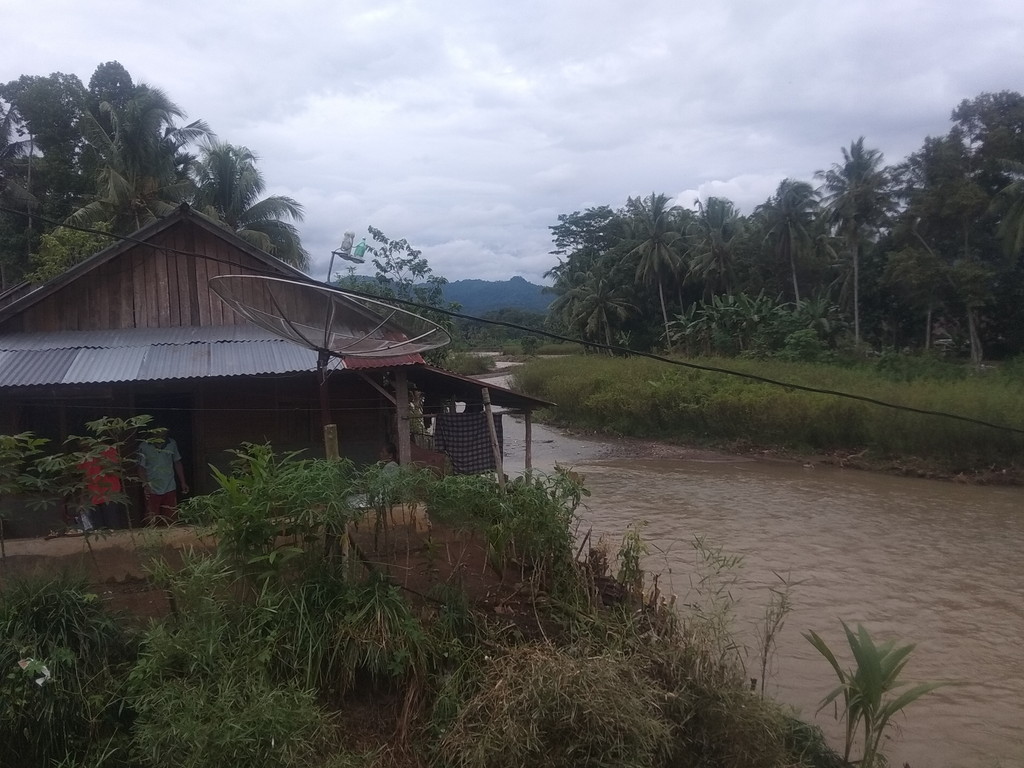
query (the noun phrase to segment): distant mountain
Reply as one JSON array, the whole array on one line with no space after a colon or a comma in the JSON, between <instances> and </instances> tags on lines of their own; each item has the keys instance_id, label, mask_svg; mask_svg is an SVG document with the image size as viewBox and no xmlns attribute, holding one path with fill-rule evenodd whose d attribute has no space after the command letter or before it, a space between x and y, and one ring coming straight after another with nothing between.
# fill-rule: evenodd
<instances>
[{"instance_id":1,"label":"distant mountain","mask_svg":"<svg viewBox=\"0 0 1024 768\"><path fill-rule=\"evenodd\" d=\"M474 279L452 281L443 287L446 301L459 303L464 313L474 315L481 315L490 311L508 308L522 309L533 312L546 312L555 295L542 293L543 287L529 282L521 277L517 276L505 281L489 281Z\"/></svg>"},{"instance_id":2,"label":"distant mountain","mask_svg":"<svg viewBox=\"0 0 1024 768\"><path fill-rule=\"evenodd\" d=\"M521 277L517 276L505 281L488 281L476 279L457 280L444 285L444 297L446 301L459 303L463 313L478 316L490 311L512 308L530 312L545 313L555 296L550 294L543 293L543 286L531 283ZM376 281L372 276L354 275L345 277L341 284L357 290L363 287L372 294Z\"/></svg>"}]
</instances>

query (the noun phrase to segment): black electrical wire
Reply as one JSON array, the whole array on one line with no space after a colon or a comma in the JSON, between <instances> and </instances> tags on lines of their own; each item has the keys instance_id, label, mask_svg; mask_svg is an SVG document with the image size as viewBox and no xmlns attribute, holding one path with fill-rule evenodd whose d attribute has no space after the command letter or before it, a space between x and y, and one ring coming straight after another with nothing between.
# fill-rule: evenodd
<instances>
[{"instance_id":1,"label":"black electrical wire","mask_svg":"<svg viewBox=\"0 0 1024 768\"><path fill-rule=\"evenodd\" d=\"M335 285L319 281L307 276L304 281L297 277L295 281L377 301L384 301L457 318L531 333L566 343L577 344L628 356L642 357L678 367L733 376L786 389L830 396L862 402L875 406L924 415L949 419L1006 432L1024 435L1024 429L990 422L952 413L919 408L885 401L862 395L786 382L754 374L679 360L652 353L570 337L544 330L505 321L478 317L452 310L423 304L410 300L381 296L346 287L342 289ZM35 214L34 218L49 224L87 233L108 237L114 241L138 244L166 252L227 264L237 267L237 263L198 253L160 245L128 236L116 235L99 230L58 222ZM279 272L246 267L251 271L279 278ZM28 216L25 212L0 206L0 211L17 215Z\"/></svg>"}]
</instances>

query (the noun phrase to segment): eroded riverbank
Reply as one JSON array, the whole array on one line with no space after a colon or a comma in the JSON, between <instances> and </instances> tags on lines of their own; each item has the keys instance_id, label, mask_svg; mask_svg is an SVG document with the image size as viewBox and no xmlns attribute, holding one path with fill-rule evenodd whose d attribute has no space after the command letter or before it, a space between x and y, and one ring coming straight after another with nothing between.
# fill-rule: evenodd
<instances>
[{"instance_id":1,"label":"eroded riverbank","mask_svg":"<svg viewBox=\"0 0 1024 768\"><path fill-rule=\"evenodd\" d=\"M745 558L734 589L738 636L755 653L754 627L780 574L793 582L793 609L779 638L775 672L769 679L769 691L824 727L837 745L841 737L830 710L814 715L818 702L834 684L832 672L800 634L814 628L835 647L843 647L839 619L863 623L880 638L890 637L919 644L907 669L908 680L954 680L963 684L939 691L911 705L887 751L893 765L970 768L1024 765L1024 696L1024 667L1016 650L1024 630L1024 588L1019 575L1024 564L1024 491L1018 488L981 486L895 476L785 460L761 460L632 440L608 441L568 434L544 425L534 425L534 465L543 471L564 463L584 475L590 492L583 524L617 543L628 524L646 520L645 536L652 546L649 568L664 573L662 586L685 598L694 569L694 536ZM505 416L507 472L522 469L522 421Z\"/></svg>"}]
</instances>

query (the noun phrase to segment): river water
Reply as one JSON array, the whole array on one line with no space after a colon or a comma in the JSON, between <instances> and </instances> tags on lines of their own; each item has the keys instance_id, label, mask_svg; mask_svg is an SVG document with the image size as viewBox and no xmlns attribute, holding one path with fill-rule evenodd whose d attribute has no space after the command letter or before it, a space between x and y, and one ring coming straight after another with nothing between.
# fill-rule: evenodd
<instances>
[{"instance_id":1,"label":"river water","mask_svg":"<svg viewBox=\"0 0 1024 768\"><path fill-rule=\"evenodd\" d=\"M703 536L706 544L743 558L729 593L736 602L735 632L749 650L748 677L760 677L755 626L780 575L790 581L792 608L778 637L774 663L766 678L768 693L823 727L834 747L841 748L841 730L830 708L815 714L820 700L835 684L834 672L801 635L811 628L823 636L844 663L852 660L839 622L864 623L875 639L917 643L903 675L913 681L949 680L960 684L933 692L909 706L884 750L893 765L934 768L1007 768L1024 764L1024 489L981 487L946 482L892 477L866 472L696 453L676 458L600 458L607 452L602 442L573 439L555 430L534 425L534 467L549 471L556 462L574 467L591 493L582 512L583 527L610 539L615 550L627 525L645 520L644 539L650 543L649 570L662 573L660 587L686 601L697 569L693 538ZM523 422L505 415L506 472L523 470Z\"/></svg>"}]
</instances>

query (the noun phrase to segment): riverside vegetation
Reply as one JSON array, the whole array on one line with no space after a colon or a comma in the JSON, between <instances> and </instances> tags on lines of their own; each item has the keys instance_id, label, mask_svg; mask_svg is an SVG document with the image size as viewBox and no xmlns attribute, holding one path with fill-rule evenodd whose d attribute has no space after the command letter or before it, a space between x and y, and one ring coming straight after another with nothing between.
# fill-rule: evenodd
<instances>
[{"instance_id":1,"label":"riverside vegetation","mask_svg":"<svg viewBox=\"0 0 1024 768\"><path fill-rule=\"evenodd\" d=\"M729 631L728 573L737 561L697 540L695 593L666 600L644 572L641 526L628 530L617 553L604 542L585 549L576 540L577 509L587 494L578 476L566 471L517 478L502 489L488 477L436 477L413 471L357 470L352 464L277 455L268 446L246 445L237 451L232 472L218 475L219 489L184 506L182 513L211 544L186 554L180 564L152 561L150 578L166 590L171 612L147 627L107 614L102 601L81 577L50 573L33 577L4 573L0 617L0 765L81 767L342 766L718 766L724 768L845 765L814 728L750 687L743 653ZM423 504L428 508L432 526L415 538L407 522ZM777 607L767 612L765 648L782 619ZM885 683L898 685L898 668Z\"/></svg>"},{"instance_id":2,"label":"riverside vegetation","mask_svg":"<svg viewBox=\"0 0 1024 768\"><path fill-rule=\"evenodd\" d=\"M648 359L586 355L531 361L515 370L515 384L521 391L559 404L549 416L560 424L629 436L708 443L733 449L770 448L853 456L864 465L924 473L977 475L981 479L1020 481L1024 464L1024 434L827 395L796 390L719 373L676 367ZM1024 430L1024 375L1019 364L981 372L937 361L894 356L869 364L834 365L734 358L724 360L701 358L698 363L804 386L851 393L906 407L948 413Z\"/></svg>"}]
</instances>

